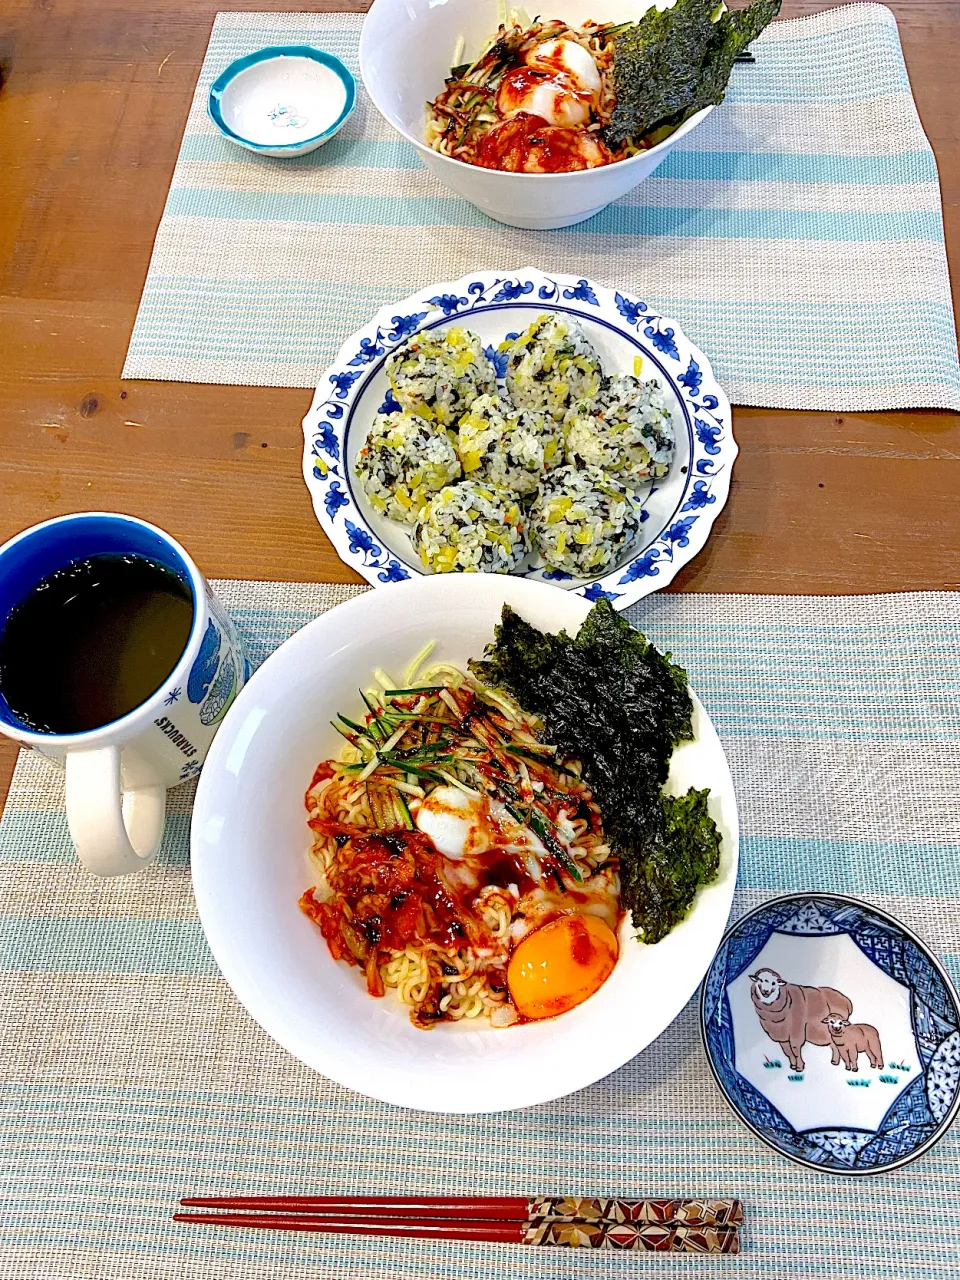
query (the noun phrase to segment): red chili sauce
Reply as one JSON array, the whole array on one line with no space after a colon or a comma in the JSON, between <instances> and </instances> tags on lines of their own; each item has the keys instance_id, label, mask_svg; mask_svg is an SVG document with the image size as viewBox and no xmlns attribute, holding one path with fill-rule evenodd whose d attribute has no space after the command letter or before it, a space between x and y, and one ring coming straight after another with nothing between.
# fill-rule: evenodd
<instances>
[{"instance_id":1,"label":"red chili sauce","mask_svg":"<svg viewBox=\"0 0 960 1280\"><path fill-rule=\"evenodd\" d=\"M522 895L536 885L519 856L496 848L472 856L469 861L478 883L458 888L456 877L445 878L442 868L449 860L437 851L428 837L417 831L360 833L340 824L317 818L310 820L311 828L338 841L341 851L326 873L332 896L328 902L319 902L312 887L300 899L301 910L319 926L333 958L364 968L370 995L384 995L379 969L385 951L402 950L409 942L418 947L430 942L447 949L496 945L481 917L473 911L472 902L480 887L516 885Z\"/></svg>"},{"instance_id":2,"label":"red chili sauce","mask_svg":"<svg viewBox=\"0 0 960 1280\"><path fill-rule=\"evenodd\" d=\"M540 117L522 112L490 130L481 141L477 150L477 164L482 167L514 172L560 173L577 171L607 163L612 159L603 143L582 129L568 129L550 125Z\"/></svg>"}]
</instances>

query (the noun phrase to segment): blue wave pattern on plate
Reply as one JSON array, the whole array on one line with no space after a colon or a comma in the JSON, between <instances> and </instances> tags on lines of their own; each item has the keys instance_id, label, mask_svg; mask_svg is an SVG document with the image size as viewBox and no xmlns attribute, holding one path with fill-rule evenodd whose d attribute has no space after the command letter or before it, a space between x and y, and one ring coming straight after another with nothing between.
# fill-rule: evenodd
<instances>
[{"instance_id":1,"label":"blue wave pattern on plate","mask_svg":"<svg viewBox=\"0 0 960 1280\"><path fill-rule=\"evenodd\" d=\"M729 407L703 356L680 335L676 326L646 302L621 290L600 290L584 277L552 276L529 270L506 275L483 273L417 295L395 311L389 307L342 351L336 363L324 374L304 426L309 465L304 468L320 520L341 556L376 586L406 580L409 569L376 538L356 500L344 467L346 432L367 379L381 369L390 354L418 332L442 322L469 323L470 316L500 308L515 321L518 306L566 312L630 336L644 360L644 377L653 376L675 392L688 426L690 456L684 463L683 491L672 516L660 529L649 528L642 551L601 578L574 588L592 603L604 598L620 609L665 584L701 547L710 525L726 499L736 447L732 436ZM571 579L562 571L537 569L527 574L563 584ZM485 349L501 379L505 372L505 361L491 344ZM389 390L379 410L389 412L396 404Z\"/></svg>"}]
</instances>

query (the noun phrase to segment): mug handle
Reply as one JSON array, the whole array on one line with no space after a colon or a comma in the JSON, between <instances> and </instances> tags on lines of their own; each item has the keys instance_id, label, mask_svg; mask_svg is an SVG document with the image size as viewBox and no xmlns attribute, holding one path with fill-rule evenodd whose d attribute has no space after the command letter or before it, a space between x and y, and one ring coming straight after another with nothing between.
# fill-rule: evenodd
<instances>
[{"instance_id":1,"label":"mug handle","mask_svg":"<svg viewBox=\"0 0 960 1280\"><path fill-rule=\"evenodd\" d=\"M90 872L103 877L122 875L139 870L153 862L158 852L164 828L166 789L160 784L122 793L119 747L108 746L95 749L70 751L66 759L66 807L69 828L79 859Z\"/></svg>"}]
</instances>

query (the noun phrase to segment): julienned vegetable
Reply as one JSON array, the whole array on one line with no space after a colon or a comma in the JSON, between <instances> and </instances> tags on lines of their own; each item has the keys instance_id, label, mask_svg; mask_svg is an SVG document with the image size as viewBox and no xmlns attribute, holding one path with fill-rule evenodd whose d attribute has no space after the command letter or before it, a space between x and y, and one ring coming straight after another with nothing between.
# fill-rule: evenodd
<instances>
[{"instance_id":1,"label":"julienned vegetable","mask_svg":"<svg viewBox=\"0 0 960 1280\"><path fill-rule=\"evenodd\" d=\"M375 688L359 695L365 710L337 717L347 743L337 758L320 761L305 797L313 839L317 882L301 899L301 908L319 926L334 958L362 967L372 996L394 988L418 1027L488 1016L494 1027L559 1014L590 996L609 976L618 954L617 932L622 919L617 864L604 834L599 809L580 773L581 766L538 738L543 721L466 673L441 662L416 675L428 656L425 650L411 665L400 684L378 669Z\"/></svg>"},{"instance_id":2,"label":"julienned vegetable","mask_svg":"<svg viewBox=\"0 0 960 1280\"><path fill-rule=\"evenodd\" d=\"M347 746L318 764L305 795L317 879L300 900L301 910L320 927L332 957L361 968L372 996L394 989L417 1027L488 1016L493 1027L562 1014L596 992L613 971L619 952L618 935L628 910L643 942L657 943L686 915L700 886L717 876L721 837L709 814L707 790L669 797L661 791L674 747L692 734L692 704L684 672L602 602L593 608L576 637L545 635L505 607L494 643L468 673L443 662L424 668L431 646L419 654L399 684L378 668L375 688L360 695L365 711L337 718Z\"/></svg>"},{"instance_id":3,"label":"julienned vegetable","mask_svg":"<svg viewBox=\"0 0 960 1280\"><path fill-rule=\"evenodd\" d=\"M618 34L614 43L613 74L616 105L602 135L608 146L615 147L662 129L673 129L699 110L723 100L735 60L778 14L782 0L757 0L745 9L724 11L717 19L717 0L677 0L671 8L661 11L651 7L639 21Z\"/></svg>"},{"instance_id":4,"label":"julienned vegetable","mask_svg":"<svg viewBox=\"0 0 960 1280\"><path fill-rule=\"evenodd\" d=\"M486 683L505 687L520 704L542 718L550 744L578 759L602 813L607 836L619 859L622 907L630 910L640 937L650 944L658 941L687 914L699 886L717 877L721 836L707 810L707 791L691 791L678 798L662 793L674 747L691 736L692 705L684 673L602 600L595 605L576 637L541 633L507 606L484 661L470 663L473 673Z\"/></svg>"}]
</instances>

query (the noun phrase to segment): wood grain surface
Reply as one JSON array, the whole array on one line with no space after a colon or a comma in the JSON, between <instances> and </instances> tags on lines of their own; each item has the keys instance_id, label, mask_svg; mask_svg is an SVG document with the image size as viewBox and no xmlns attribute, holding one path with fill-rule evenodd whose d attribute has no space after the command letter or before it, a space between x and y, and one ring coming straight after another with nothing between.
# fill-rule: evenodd
<instances>
[{"instance_id":1,"label":"wood grain surface","mask_svg":"<svg viewBox=\"0 0 960 1280\"><path fill-rule=\"evenodd\" d=\"M125 510L158 523L184 541L207 575L290 580L361 581L339 560L315 522L300 472L301 419L311 399L309 391L121 381L119 376L196 79L216 9L365 10L349 0L278 5L255 0L3 0L0 18L0 541L42 518L83 509ZM688 591L826 593L958 588L960 577L960 416L936 411L843 414L738 409L734 428L741 448L729 501L705 549L670 588ZM960 250L960 117L956 97L960 4L943 0L894 0L903 47L920 116L938 159L949 256L956 279ZM0 738L0 797L4 794L16 750ZM833 6L784 0L783 18Z\"/></svg>"}]
</instances>

